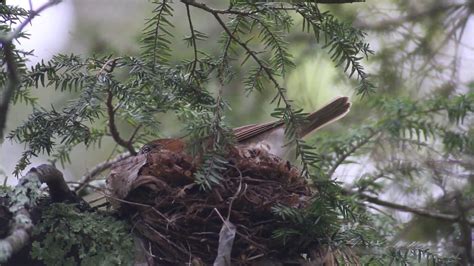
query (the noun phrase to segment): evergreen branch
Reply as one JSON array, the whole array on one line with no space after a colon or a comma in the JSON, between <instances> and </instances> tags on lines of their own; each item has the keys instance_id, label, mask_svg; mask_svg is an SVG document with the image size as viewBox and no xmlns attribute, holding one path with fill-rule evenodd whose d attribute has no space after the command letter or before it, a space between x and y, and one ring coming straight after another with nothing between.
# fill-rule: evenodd
<instances>
[{"instance_id":1,"label":"evergreen branch","mask_svg":"<svg viewBox=\"0 0 474 266\"><path fill-rule=\"evenodd\" d=\"M207 6L205 3L198 2L194 0L181 0L181 2L186 4L191 5L211 13L216 14L222 14L227 15L229 14L234 15L247 16L257 14L261 12L261 10L257 8L257 9L250 11L244 11L237 9L232 9L232 5L227 9L218 9ZM316 0L315 3L328 4L341 4L359 2L365 2L365 0ZM280 10L293 11L297 9L297 8L293 6L279 6L277 7L272 7L270 8L276 10ZM249 1L245 4L251 4ZM254 5L257 7L259 5Z\"/></svg>"},{"instance_id":2,"label":"evergreen branch","mask_svg":"<svg viewBox=\"0 0 474 266\"><path fill-rule=\"evenodd\" d=\"M231 131L222 124L222 115L224 104L222 95L223 91L222 77L219 78L221 84L216 101L215 106L212 111L213 116L208 129L209 133L206 139L211 141L211 145L209 149L204 150L205 153L204 158L204 162L196 174L196 183L200 185L204 189L209 189L214 185L219 184L223 178L221 172L225 170L228 163L224 156L229 144L232 140Z\"/></svg>"},{"instance_id":3,"label":"evergreen branch","mask_svg":"<svg viewBox=\"0 0 474 266\"><path fill-rule=\"evenodd\" d=\"M287 68L291 68L295 66L291 60L291 55L286 47L287 43L283 39L280 33L283 30L274 28L268 23L257 16L252 16L250 17L261 26L261 30L259 35L263 35L263 42L266 48L270 47L274 52L271 62L273 63L273 68L279 70L283 77L287 71ZM286 25L285 28L289 28L290 25Z\"/></svg>"},{"instance_id":4,"label":"evergreen branch","mask_svg":"<svg viewBox=\"0 0 474 266\"><path fill-rule=\"evenodd\" d=\"M306 4L298 4L297 12L304 18L303 30L306 24L311 25L317 42L319 42L321 33L323 33L324 39L324 44L323 48L329 48L328 52L331 58L336 63L336 67L344 64L344 71L351 78L355 72L360 84L357 90L358 94L365 96L372 92L375 86L369 81L368 76L360 62L365 57L374 52L369 48L368 43L364 43L363 40L365 33L350 26L340 22L333 16L327 12L321 13L316 5Z\"/></svg>"},{"instance_id":5,"label":"evergreen branch","mask_svg":"<svg viewBox=\"0 0 474 266\"><path fill-rule=\"evenodd\" d=\"M1 30L10 31L12 29L7 26L19 25L25 17L26 19L32 10L29 11L25 9L18 6L9 6L5 4L1 5L0 6L0 25L3 27L0 27ZM22 34L20 32L19 36Z\"/></svg>"},{"instance_id":6,"label":"evergreen branch","mask_svg":"<svg viewBox=\"0 0 474 266\"><path fill-rule=\"evenodd\" d=\"M220 24L231 39L238 43L259 66L258 74L262 69L268 78L273 84L277 90L277 94L273 101L278 100L278 104L283 100L285 107L281 113L284 119L286 125L285 130L285 134L289 139L293 139L296 135L295 132L298 123L302 121L302 114L294 111L292 108L291 102L287 99L285 94L286 90L280 86L280 85L273 75L273 71L247 46L247 44L241 41L236 37L232 33L220 18L218 14L214 14L215 17ZM297 152L297 157L302 158L301 162L303 166L302 175L307 177L309 174L309 165L315 162L314 160L307 161L306 158L316 159L316 157L311 154L308 148L304 146L302 141L296 139L295 141ZM258 84L258 78L254 81ZM277 109L277 114L279 113Z\"/></svg>"},{"instance_id":7,"label":"evergreen branch","mask_svg":"<svg viewBox=\"0 0 474 266\"><path fill-rule=\"evenodd\" d=\"M205 4L203 3L197 2L194 0L181 0L181 2L187 5L190 5L206 11L213 14L230 14L246 16L260 12L257 10L250 12L242 11L238 10L234 10L229 7L229 9L224 10L216 9L209 7Z\"/></svg>"},{"instance_id":8,"label":"evergreen branch","mask_svg":"<svg viewBox=\"0 0 474 266\"><path fill-rule=\"evenodd\" d=\"M171 47L170 49L171 42L165 37L173 37L172 33L165 28L168 27L173 27L173 24L166 18L172 15L173 8L169 5L169 0L164 0L160 2L156 1L152 2L159 5L153 10L154 15L146 24L144 34L142 41L144 49L142 53L143 57L151 63L151 68L154 69L157 63L166 63L170 55Z\"/></svg>"},{"instance_id":9,"label":"evergreen branch","mask_svg":"<svg viewBox=\"0 0 474 266\"><path fill-rule=\"evenodd\" d=\"M293 111L291 107L291 102L287 98L285 94L285 89L281 87L279 83L274 76L272 69L257 56L255 52L248 47L246 43L243 42L232 34L232 33L222 20L217 13L212 13L218 22L224 30L229 36L232 39L242 47L247 53L259 66L265 73L270 81L271 81L277 90L277 95L274 100L278 99L278 104L281 100L285 103L286 108L290 113L289 118L294 117Z\"/></svg>"},{"instance_id":10,"label":"evergreen branch","mask_svg":"<svg viewBox=\"0 0 474 266\"><path fill-rule=\"evenodd\" d=\"M363 140L358 142L354 145L348 150L343 153L338 155L336 160L332 165L328 172L327 177L331 178L336 170L347 158L353 154L360 148L366 144L375 136L382 131L381 130L381 129L377 130L372 130L372 131L369 135L365 136Z\"/></svg>"},{"instance_id":11,"label":"evergreen branch","mask_svg":"<svg viewBox=\"0 0 474 266\"><path fill-rule=\"evenodd\" d=\"M376 255L372 255L368 264L383 265L422 265L422 258L424 258L426 262L426 265L460 265L460 260L458 256L449 255L445 255L441 256L434 253L428 248L426 248L426 245L421 245L417 242L406 245L408 246L401 246L397 244L396 246L383 246L386 250L385 254ZM377 243L373 246L379 246L379 243ZM375 258L379 256L381 258Z\"/></svg>"},{"instance_id":12,"label":"evergreen branch","mask_svg":"<svg viewBox=\"0 0 474 266\"><path fill-rule=\"evenodd\" d=\"M140 124L137 126L136 126L129 139L128 142L133 143L133 140L134 142L136 135L137 137L137 134L142 127L144 125Z\"/></svg>"},{"instance_id":13,"label":"evergreen branch","mask_svg":"<svg viewBox=\"0 0 474 266\"><path fill-rule=\"evenodd\" d=\"M112 137L117 144L127 149L132 156L137 154L133 146L133 142L134 138L138 131L141 127L141 125L137 126L131 136L127 141L121 138L115 123L115 114L120 106L118 104L115 108L113 105L113 97L112 88L108 87L107 94L106 104L109 123L109 130ZM117 61L121 58L113 58L115 59L110 59L104 64L100 70L97 75L98 78L104 77L109 73L113 72L117 64Z\"/></svg>"},{"instance_id":14,"label":"evergreen branch","mask_svg":"<svg viewBox=\"0 0 474 266\"><path fill-rule=\"evenodd\" d=\"M232 52L232 48L233 40L226 32L224 32L221 37L220 42L222 42L224 46L223 48L223 52L221 57L221 61L219 70L221 74L225 71L223 71L228 65L229 57L229 53ZM231 30L232 36L234 36L240 32L242 32L243 31L242 27L249 31L250 27L244 17L244 16L237 15L237 16L230 21L228 26ZM253 83L256 80L252 80Z\"/></svg>"},{"instance_id":15,"label":"evergreen branch","mask_svg":"<svg viewBox=\"0 0 474 266\"><path fill-rule=\"evenodd\" d=\"M285 104L285 105L289 106L291 105L289 100L287 99L283 89L275 78L273 74L272 69L259 58L254 51L249 48L247 44L243 42L239 39L233 35L229 28L227 27L218 14L219 13L212 13L213 15L221 26L231 39L232 39L244 49L247 53L263 70L266 74L269 79L274 85L278 90L278 94Z\"/></svg>"},{"instance_id":16,"label":"evergreen branch","mask_svg":"<svg viewBox=\"0 0 474 266\"><path fill-rule=\"evenodd\" d=\"M192 76L197 82L197 79L195 75L196 67L197 64L199 60L198 57L198 52L197 48L195 32L194 29L190 12L189 4L186 4L186 11L189 25L191 36L190 38L191 42L191 46L193 47L194 59L191 64L193 64L192 65L189 78L190 81Z\"/></svg>"},{"instance_id":17,"label":"evergreen branch","mask_svg":"<svg viewBox=\"0 0 474 266\"><path fill-rule=\"evenodd\" d=\"M125 148L129 151L132 156L135 156L137 153L134 148L132 142L133 138L127 141L122 138L121 137L116 126L115 121L115 115L116 111L114 106L113 103L113 94L111 89L108 89L107 92L106 106L107 108L109 130L112 137L117 144Z\"/></svg>"},{"instance_id":18,"label":"evergreen branch","mask_svg":"<svg viewBox=\"0 0 474 266\"><path fill-rule=\"evenodd\" d=\"M223 61L226 61L228 56L229 51L232 43L232 39L226 32L226 37L224 50L222 58L223 58ZM231 35L234 36L237 32L239 29L239 24L241 23L242 19L243 18L239 16L235 18L236 20L235 25L232 31L231 30Z\"/></svg>"},{"instance_id":19,"label":"evergreen branch","mask_svg":"<svg viewBox=\"0 0 474 266\"><path fill-rule=\"evenodd\" d=\"M74 146L83 141L87 146L90 140L95 141L102 136L101 134L92 136L88 127L83 124L84 119L93 122L101 113L99 104L93 104L94 101L98 103L98 94L93 86L82 92L78 99L69 103L61 112L57 112L54 108L49 111L42 109L34 109L33 113L29 116L28 120L9 134L8 138L12 139L16 139L20 142L28 142L28 149L22 154L21 158L15 168L14 174L17 175L30 163L29 158L36 156L40 152L45 152L50 155L55 145L56 137L60 137L60 142L70 146Z\"/></svg>"},{"instance_id":20,"label":"evergreen branch","mask_svg":"<svg viewBox=\"0 0 474 266\"><path fill-rule=\"evenodd\" d=\"M3 132L6 126L6 121L8 113L9 106L11 99L15 96L15 91L20 84L21 76L17 68L17 64L13 53L14 49L13 41L20 36L25 26L29 24L33 19L35 17L48 8L61 2L61 0L50 0L50 1L41 6L36 10L30 11L27 17L14 31L10 33L5 36L0 36L0 42L3 49L4 59L7 65L8 75L9 80L6 87L3 91L0 101L0 139L3 139Z\"/></svg>"}]
</instances>

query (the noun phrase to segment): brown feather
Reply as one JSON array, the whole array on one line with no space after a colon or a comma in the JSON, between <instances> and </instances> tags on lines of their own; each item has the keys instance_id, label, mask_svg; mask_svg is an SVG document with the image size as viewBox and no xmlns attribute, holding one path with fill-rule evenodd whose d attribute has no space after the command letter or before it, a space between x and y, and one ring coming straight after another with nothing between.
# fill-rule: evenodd
<instances>
[{"instance_id":1,"label":"brown feather","mask_svg":"<svg viewBox=\"0 0 474 266\"><path fill-rule=\"evenodd\" d=\"M317 129L344 116L349 111L351 104L349 101L348 97L338 97L327 105L308 115L308 122L304 123L299 131L299 137L303 137ZM234 128L234 132L237 142L244 142L254 137L280 127L284 125L283 120L274 121L260 124L253 124Z\"/></svg>"}]
</instances>

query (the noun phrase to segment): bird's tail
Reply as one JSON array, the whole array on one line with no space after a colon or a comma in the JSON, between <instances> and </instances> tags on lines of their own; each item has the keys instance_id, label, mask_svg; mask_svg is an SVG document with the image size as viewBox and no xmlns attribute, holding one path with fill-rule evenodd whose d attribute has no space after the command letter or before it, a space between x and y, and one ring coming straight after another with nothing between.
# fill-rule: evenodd
<instances>
[{"instance_id":1,"label":"bird's tail","mask_svg":"<svg viewBox=\"0 0 474 266\"><path fill-rule=\"evenodd\" d=\"M343 117L349 112L351 104L348 97L338 97L331 102L325 106L312 113L308 116L307 123L301 129L299 133L299 137L303 137L311 132L320 128Z\"/></svg>"}]
</instances>

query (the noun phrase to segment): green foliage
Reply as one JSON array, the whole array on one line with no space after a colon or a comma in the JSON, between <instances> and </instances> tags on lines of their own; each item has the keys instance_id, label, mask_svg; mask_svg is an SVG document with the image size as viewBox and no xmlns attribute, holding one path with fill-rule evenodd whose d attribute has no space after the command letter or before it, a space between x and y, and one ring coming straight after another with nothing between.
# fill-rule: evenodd
<instances>
[{"instance_id":1,"label":"green foliage","mask_svg":"<svg viewBox=\"0 0 474 266\"><path fill-rule=\"evenodd\" d=\"M472 144L473 138L468 117L472 116L474 99L472 92L449 97L435 96L421 101L405 98L395 98L373 97L373 105L380 116L373 116L372 123L343 133L339 137L319 135L317 153L323 154L316 165L322 175L334 175L337 168L344 164L364 164L368 157L374 170L361 170L362 174L357 176L347 194L352 195L351 199L356 201L359 193L373 195L384 193L391 186L400 187L405 194L415 195L424 191L430 183L443 187L447 179L457 178L457 172L451 169L470 169L469 162L463 159L472 156ZM432 265L443 265L456 262L460 259L456 256L435 254L424 244L402 245L389 248L390 243L377 243L383 239L392 238L398 229L394 224L391 236L380 235L366 245L373 256L364 256L368 265L402 264L425 263ZM387 229L387 223L373 228L379 234ZM362 221L357 211L351 213L356 215L355 221ZM468 185L463 193L470 193ZM452 173L446 176L441 173ZM446 158L450 158L447 163Z\"/></svg>"},{"instance_id":2,"label":"green foliage","mask_svg":"<svg viewBox=\"0 0 474 266\"><path fill-rule=\"evenodd\" d=\"M375 147L382 145L398 146L409 145L417 149L433 147L440 152L460 152L472 150L472 143L473 139L468 128L463 127L463 122L466 117L474 112L474 93L465 94L448 98L442 96L429 99L420 102L415 100L398 98L397 99L379 98L374 97L374 105L383 116L371 125L365 125L355 130L350 134L343 134L338 138L329 138L322 136L318 138L319 145L317 152L324 155L318 163L317 167L322 168L323 172L332 175L336 167L343 163L350 163L348 158L362 152L360 148ZM385 138L386 141L379 141Z\"/></svg>"},{"instance_id":3,"label":"green foliage","mask_svg":"<svg viewBox=\"0 0 474 266\"><path fill-rule=\"evenodd\" d=\"M321 13L316 4L310 3L303 3L298 5L297 11L304 19L303 29L312 30L318 43L323 39L323 48L329 48L328 52L331 58L336 64L336 66L344 66L344 72L349 73L349 78L355 74L360 81L360 86L356 89L357 93L363 96L367 96L373 91L374 86L369 80L368 76L360 62L364 57L366 58L373 53L368 43L364 43L365 33L350 26L338 21L333 15L328 12Z\"/></svg>"},{"instance_id":4,"label":"green foliage","mask_svg":"<svg viewBox=\"0 0 474 266\"><path fill-rule=\"evenodd\" d=\"M16 6L10 6L2 4L0 7L0 38L5 38L12 30L12 26L21 22L30 15L30 11L24 9ZM14 43L12 43L13 49L13 59L16 65L17 73L23 74L27 71L26 62L27 58L33 55L33 51L27 51L18 49ZM14 103L21 102L32 104L36 103L36 99L31 96L29 89L22 87L15 89L12 99ZM2 47L0 66L1 69L0 74L0 86L2 89L2 96L3 94L3 88L5 88L7 83L7 78L5 54ZM15 41L20 41L23 39L28 39L29 34L21 32L16 36Z\"/></svg>"},{"instance_id":5,"label":"green foliage","mask_svg":"<svg viewBox=\"0 0 474 266\"><path fill-rule=\"evenodd\" d=\"M169 40L173 35L170 30L173 26L169 20L173 14L173 10L170 5L170 1L165 0L163 1L153 1L155 7L153 11L153 15L147 22L143 31L142 44L143 49L141 57L147 60L153 68L157 64L166 63L171 55L171 47L172 42Z\"/></svg>"},{"instance_id":6,"label":"green foliage","mask_svg":"<svg viewBox=\"0 0 474 266\"><path fill-rule=\"evenodd\" d=\"M303 210L280 205L272 207L272 210L275 215L288 222L285 226L274 231L273 237L284 243L288 242L295 243L303 247L313 244L316 240L321 243L327 241L325 244L330 243L330 236L337 233L341 224L336 212L329 202L320 198L316 198L307 209Z\"/></svg>"},{"instance_id":7,"label":"green foliage","mask_svg":"<svg viewBox=\"0 0 474 266\"><path fill-rule=\"evenodd\" d=\"M439 256L428 249L421 247L417 247L416 245L412 245L407 247L396 247L388 248L388 252L383 253L378 256L368 256L363 258L364 265L434 265L459 265L459 259L455 257L449 256Z\"/></svg>"},{"instance_id":8,"label":"green foliage","mask_svg":"<svg viewBox=\"0 0 474 266\"><path fill-rule=\"evenodd\" d=\"M123 222L116 220L109 215L104 215L97 213L81 213L71 205L61 204L53 204L44 209L42 214L40 223L36 226L33 233L34 237L39 237L38 241L33 242L31 256L47 265L129 265L133 264L134 248L133 238L130 233L130 228Z\"/></svg>"}]
</instances>

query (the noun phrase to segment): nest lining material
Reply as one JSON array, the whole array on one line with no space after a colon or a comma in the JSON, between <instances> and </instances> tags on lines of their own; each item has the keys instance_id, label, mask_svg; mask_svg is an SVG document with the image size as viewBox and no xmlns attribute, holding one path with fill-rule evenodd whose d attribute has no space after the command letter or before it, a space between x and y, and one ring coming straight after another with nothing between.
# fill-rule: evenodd
<instances>
[{"instance_id":1,"label":"nest lining material","mask_svg":"<svg viewBox=\"0 0 474 266\"><path fill-rule=\"evenodd\" d=\"M287 223L272 212L272 207L279 205L303 209L308 203L311 193L308 185L299 175L298 170L287 162L262 150L245 147L235 147L228 153L228 167L222 171L223 181L208 191L201 190L194 180L194 174L199 167L199 163L181 149L177 150L171 148L161 147L144 154L140 154L119 163L113 168L107 181L112 206L129 216L136 231L150 243L150 251L156 263L181 263L192 262L212 263L216 257L219 244L219 233L223 227L225 216L237 229L231 252L232 264L254 264L256 258L265 257L291 257L302 252L290 243L284 244L272 238L273 230L286 227Z\"/></svg>"}]
</instances>

